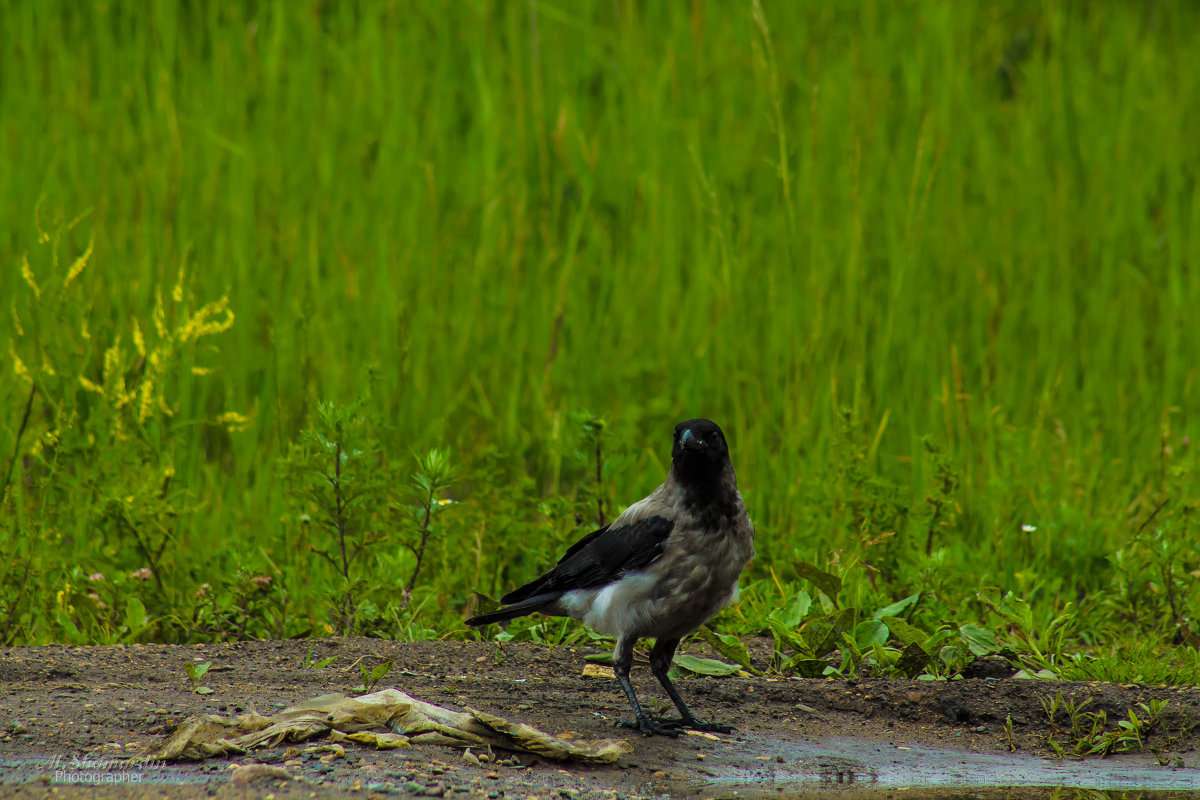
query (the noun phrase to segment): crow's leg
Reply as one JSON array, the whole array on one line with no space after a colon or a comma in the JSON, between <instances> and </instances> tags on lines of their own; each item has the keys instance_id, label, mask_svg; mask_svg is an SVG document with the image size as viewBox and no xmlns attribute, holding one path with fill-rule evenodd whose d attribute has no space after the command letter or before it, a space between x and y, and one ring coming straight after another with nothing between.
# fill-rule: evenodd
<instances>
[{"instance_id":1,"label":"crow's leg","mask_svg":"<svg viewBox=\"0 0 1200 800\"><path fill-rule=\"evenodd\" d=\"M673 657L680 640L676 639L657 639L650 656L650 665L653 673L658 679L681 714L680 720L660 718L652 718L651 722L668 727L685 728L694 730L721 733L732 733L733 727L728 725L703 721L697 718L688 707L669 677L669 671L672 665Z\"/></svg>"},{"instance_id":2,"label":"crow's leg","mask_svg":"<svg viewBox=\"0 0 1200 800\"><path fill-rule=\"evenodd\" d=\"M647 715L639 703L629 678L632 665L635 637L619 636L614 652L614 672L626 696L635 716L635 720L618 719L619 724L638 730L645 735L679 736L679 725L665 726L658 720Z\"/></svg>"}]
</instances>

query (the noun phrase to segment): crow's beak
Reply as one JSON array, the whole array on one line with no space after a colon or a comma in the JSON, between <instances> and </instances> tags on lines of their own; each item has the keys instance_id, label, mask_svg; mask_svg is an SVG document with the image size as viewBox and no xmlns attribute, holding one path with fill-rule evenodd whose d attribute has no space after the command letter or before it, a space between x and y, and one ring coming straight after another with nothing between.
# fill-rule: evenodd
<instances>
[{"instance_id":1,"label":"crow's beak","mask_svg":"<svg viewBox=\"0 0 1200 800\"><path fill-rule=\"evenodd\" d=\"M681 437L681 444L684 448L696 450L704 448L704 442L698 438L692 433L691 428L684 431Z\"/></svg>"}]
</instances>

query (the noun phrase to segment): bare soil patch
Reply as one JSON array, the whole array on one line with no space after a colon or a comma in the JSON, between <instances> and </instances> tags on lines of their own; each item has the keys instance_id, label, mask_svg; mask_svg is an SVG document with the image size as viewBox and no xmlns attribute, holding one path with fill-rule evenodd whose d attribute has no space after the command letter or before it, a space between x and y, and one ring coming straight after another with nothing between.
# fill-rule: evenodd
<instances>
[{"instance_id":1,"label":"bare soil patch","mask_svg":"<svg viewBox=\"0 0 1200 800\"><path fill-rule=\"evenodd\" d=\"M495 754L510 763L468 764L457 749L432 746L383 751L348 743L344 756L325 758L295 745L257 750L244 757L146 771L133 793L140 797L236 796L269 792L279 799L345 792L359 797L404 795L455 798L552 798L578 800L673 796L715 797L797 790L785 781L799 774L841 792L869 790L877 772L852 758L810 754L824 742L850 740L871 745L898 764L914 752L946 749L962 753L1013 754L1012 758L1050 756L1049 738L1068 735L1047 718L1041 700L1058 692L1077 703L1090 698L1089 711L1106 711L1111 725L1151 699L1169 701L1163 725L1147 740L1177 766L1164 768L1149 750L1105 758L1104 766L1192 774L1200 724L1200 688L1028 681L983 675L948 683L883 679L839 680L754 677L684 677L679 688L700 717L737 725L737 734L647 738L612 725L629 711L613 679L584 676L585 656L603 648L481 643L397 643L365 639L332 639L316 641L270 641L184 646L152 645L0 649L0 796L130 795L131 786L89 787L56 781L54 773L82 760L102 761L111 774L145 746L156 743L192 713L234 715L251 708L267 715L325 693L350 693L361 683L359 664L395 663L378 688L394 686L415 697L450 708L471 707L559 735L583 739L628 738L635 750L613 768L554 763L529 755ZM283 782L268 775L251 784L230 783L233 764L263 763L283 767L303 781ZM634 670L634 685L650 707L669 712L665 698L645 666ZM185 663L212 662L201 683L214 693L197 695L184 672ZM327 668L303 668L310 647L310 662L337 656ZM1004 730L1011 716L1012 738Z\"/></svg>"}]
</instances>

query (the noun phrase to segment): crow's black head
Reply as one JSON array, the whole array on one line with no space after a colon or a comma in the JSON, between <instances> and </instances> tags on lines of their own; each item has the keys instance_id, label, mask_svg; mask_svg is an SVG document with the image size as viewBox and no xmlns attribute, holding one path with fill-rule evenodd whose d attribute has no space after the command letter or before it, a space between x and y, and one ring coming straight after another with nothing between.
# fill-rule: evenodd
<instances>
[{"instance_id":1,"label":"crow's black head","mask_svg":"<svg viewBox=\"0 0 1200 800\"><path fill-rule=\"evenodd\" d=\"M672 457L677 471L683 476L694 479L714 479L720 476L729 462L729 450L723 433L718 425L709 419L691 419L680 423L675 427Z\"/></svg>"}]
</instances>

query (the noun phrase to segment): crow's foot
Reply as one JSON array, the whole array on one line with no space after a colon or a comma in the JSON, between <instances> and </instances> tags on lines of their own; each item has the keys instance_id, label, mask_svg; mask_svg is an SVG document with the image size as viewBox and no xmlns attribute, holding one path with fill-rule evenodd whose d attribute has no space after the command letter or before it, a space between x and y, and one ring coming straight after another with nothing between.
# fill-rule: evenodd
<instances>
[{"instance_id":1,"label":"crow's foot","mask_svg":"<svg viewBox=\"0 0 1200 800\"><path fill-rule=\"evenodd\" d=\"M647 735L663 735L673 737L679 737L680 733L686 730L728 734L734 732L734 727L720 723L706 722L694 717L684 718L653 717L648 716L643 720L618 719L618 725L638 730Z\"/></svg>"},{"instance_id":2,"label":"crow's foot","mask_svg":"<svg viewBox=\"0 0 1200 800\"><path fill-rule=\"evenodd\" d=\"M617 720L618 725L636 730L647 736L660 735L674 738L678 737L683 729L679 724L680 720L652 717L644 717L636 720L622 719Z\"/></svg>"},{"instance_id":3,"label":"crow's foot","mask_svg":"<svg viewBox=\"0 0 1200 800\"><path fill-rule=\"evenodd\" d=\"M721 723L703 721L695 717L682 719L677 721L681 728L698 731L716 733L731 734L735 730L734 726Z\"/></svg>"}]
</instances>

